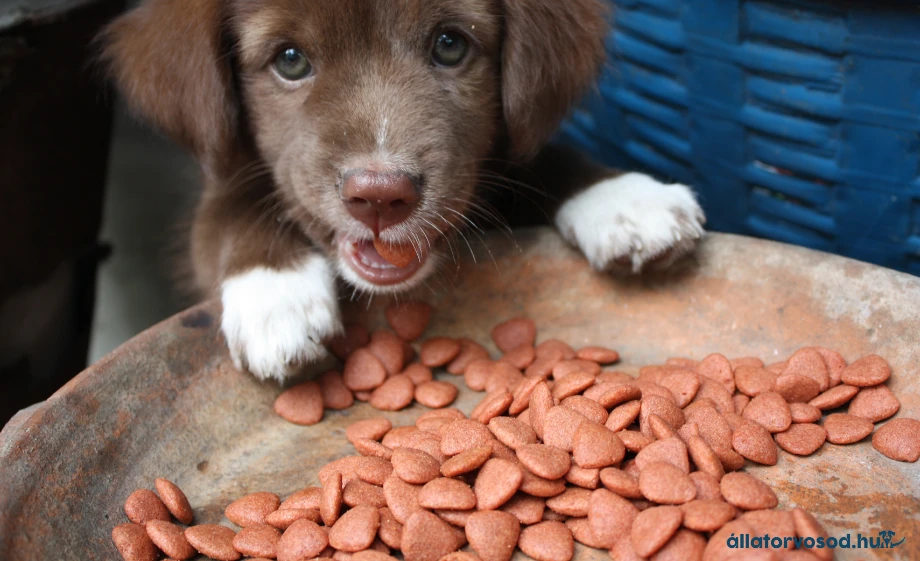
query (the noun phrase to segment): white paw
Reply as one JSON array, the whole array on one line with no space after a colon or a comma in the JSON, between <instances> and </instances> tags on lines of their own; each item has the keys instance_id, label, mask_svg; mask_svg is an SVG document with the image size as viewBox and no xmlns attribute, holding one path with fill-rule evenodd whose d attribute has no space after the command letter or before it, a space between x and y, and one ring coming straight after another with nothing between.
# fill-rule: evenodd
<instances>
[{"instance_id":1,"label":"white paw","mask_svg":"<svg viewBox=\"0 0 920 561\"><path fill-rule=\"evenodd\" d=\"M343 331L336 294L334 276L327 259L318 255L310 255L298 267L282 270L273 270L259 267L229 278L222 283L223 310L221 327L236 366L241 369L246 368L261 380L273 378L281 381L295 373L299 366L324 358L328 353L322 342Z\"/></svg>"},{"instance_id":2,"label":"white paw","mask_svg":"<svg viewBox=\"0 0 920 561\"><path fill-rule=\"evenodd\" d=\"M599 182L563 203L556 217L556 225L565 239L580 248L595 269L604 270L626 265L634 272L640 272L644 265L654 261L656 266L666 266L693 250L704 233L705 216L689 187L679 184L665 185L648 176L636 172Z\"/></svg>"}]
</instances>

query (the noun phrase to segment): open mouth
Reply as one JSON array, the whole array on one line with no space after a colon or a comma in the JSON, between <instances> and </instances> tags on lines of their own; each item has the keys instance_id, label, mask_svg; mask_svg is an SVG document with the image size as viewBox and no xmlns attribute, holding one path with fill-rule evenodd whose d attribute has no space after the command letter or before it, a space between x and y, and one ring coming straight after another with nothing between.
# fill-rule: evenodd
<instances>
[{"instance_id":1,"label":"open mouth","mask_svg":"<svg viewBox=\"0 0 920 561\"><path fill-rule=\"evenodd\" d=\"M375 247L373 240L356 240L347 238L340 241L339 248L348 265L365 281L378 285L385 286L399 284L412 278L422 267L428 259L428 254L424 249L420 249L418 254L414 248L405 266L397 266L385 259Z\"/></svg>"}]
</instances>

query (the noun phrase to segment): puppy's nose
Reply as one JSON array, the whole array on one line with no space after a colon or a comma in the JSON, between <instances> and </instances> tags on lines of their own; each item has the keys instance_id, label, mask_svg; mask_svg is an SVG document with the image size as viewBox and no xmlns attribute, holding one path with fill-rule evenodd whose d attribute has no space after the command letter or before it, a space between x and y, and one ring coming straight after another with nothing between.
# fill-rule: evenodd
<instances>
[{"instance_id":1,"label":"puppy's nose","mask_svg":"<svg viewBox=\"0 0 920 561\"><path fill-rule=\"evenodd\" d=\"M418 181L406 173L379 173L361 170L346 174L342 191L342 197L349 212L352 216L372 229L376 234L385 229L406 220L420 200Z\"/></svg>"}]
</instances>

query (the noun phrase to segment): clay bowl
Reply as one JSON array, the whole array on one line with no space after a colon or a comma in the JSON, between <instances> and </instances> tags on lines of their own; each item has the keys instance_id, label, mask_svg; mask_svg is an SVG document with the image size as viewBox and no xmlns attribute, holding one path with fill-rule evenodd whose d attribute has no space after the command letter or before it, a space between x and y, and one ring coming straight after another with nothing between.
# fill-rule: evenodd
<instances>
[{"instance_id":1,"label":"clay bowl","mask_svg":"<svg viewBox=\"0 0 920 561\"><path fill-rule=\"evenodd\" d=\"M272 403L280 389L233 369L218 330L218 305L205 303L146 331L74 379L47 401L18 414L0 435L0 560L118 559L109 535L113 526L124 521L122 502L135 488L152 488L154 477L167 476L187 491L199 522L220 522L225 504L251 491L268 490L284 495L316 482L317 467L334 458L355 453L342 434L348 422L381 414L364 405L339 413L328 412L322 424L306 428L289 424L272 414ZM920 417L920 279L814 251L740 237L713 234L703 244L695 261L662 277L622 280L590 272L582 258L548 230L518 231L515 243L504 237L493 236L475 264L465 257L455 279L421 295L439 309L427 335L469 335L486 344L493 323L523 313L541 324L540 338L559 337L574 345L601 344L617 348L629 364L650 364L674 355L701 358L712 351L779 361L802 346L819 345L837 349L849 360L874 352L887 358L895 371L890 385L902 401L900 416ZM800 458L781 452L778 466L767 468L748 467L776 487L783 507L802 506L815 513L832 535L875 536L884 529L908 540L895 550L838 550L838 559L920 559L920 466L892 461L872 450L869 440L845 448L827 444L813 457ZM371 325L381 325L384 301L376 298L368 309L364 302L353 312ZM416 407L397 414L384 414L396 424L411 424L422 408ZM457 404L468 413L480 396L464 388ZM609 560L607 553L580 547L579 559Z\"/></svg>"}]
</instances>

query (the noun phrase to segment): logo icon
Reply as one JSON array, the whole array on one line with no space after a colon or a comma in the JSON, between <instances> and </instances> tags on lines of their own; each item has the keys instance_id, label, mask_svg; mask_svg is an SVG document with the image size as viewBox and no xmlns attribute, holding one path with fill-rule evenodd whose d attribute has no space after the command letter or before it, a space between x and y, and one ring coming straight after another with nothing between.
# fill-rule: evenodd
<instances>
[{"instance_id":1,"label":"logo icon","mask_svg":"<svg viewBox=\"0 0 920 561\"><path fill-rule=\"evenodd\" d=\"M879 532L880 540L884 542L884 548L892 548L900 546L904 542L906 538L903 538L899 541L895 543L891 543L896 533L890 530L883 530Z\"/></svg>"}]
</instances>

